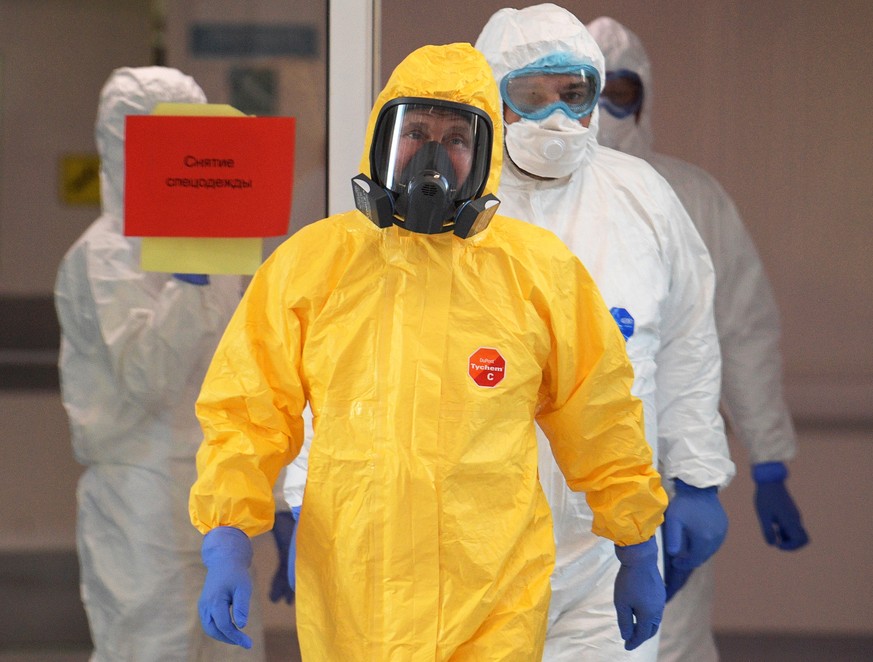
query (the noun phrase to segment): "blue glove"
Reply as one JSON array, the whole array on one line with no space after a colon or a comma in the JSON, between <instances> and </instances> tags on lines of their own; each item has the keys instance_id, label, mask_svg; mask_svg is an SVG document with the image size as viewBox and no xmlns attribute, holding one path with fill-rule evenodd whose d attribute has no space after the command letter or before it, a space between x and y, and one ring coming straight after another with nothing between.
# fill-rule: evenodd
<instances>
[{"instance_id":1,"label":"blue glove","mask_svg":"<svg viewBox=\"0 0 873 662\"><path fill-rule=\"evenodd\" d=\"M666 600L668 603L684 585L691 576L693 569L682 569L678 568L674 565L670 556L665 553L664 558L664 577L666 593Z\"/></svg>"},{"instance_id":2,"label":"blue glove","mask_svg":"<svg viewBox=\"0 0 873 662\"><path fill-rule=\"evenodd\" d=\"M222 526L211 530L204 538L201 550L201 557L207 568L207 575L198 605L202 627L208 635L222 642L241 646L246 649L252 648L252 639L240 630L247 624L252 588L251 576L248 569L252 559L252 545L247 535L237 528Z\"/></svg>"},{"instance_id":3,"label":"blue glove","mask_svg":"<svg viewBox=\"0 0 873 662\"><path fill-rule=\"evenodd\" d=\"M302 506L296 506L291 508L291 514L294 520L295 524L291 538L289 547L288 560L288 582L292 591L296 591L296 579L295 575L296 555L297 524L299 522Z\"/></svg>"},{"instance_id":4,"label":"blue glove","mask_svg":"<svg viewBox=\"0 0 873 662\"><path fill-rule=\"evenodd\" d=\"M618 623L621 637L625 641L625 650L633 650L657 633L663 614L665 603L665 587L658 570L658 549L656 541L654 537L642 543L623 547L615 546L615 552L621 564L614 586L614 601L618 618Z\"/></svg>"},{"instance_id":5,"label":"blue glove","mask_svg":"<svg viewBox=\"0 0 873 662\"><path fill-rule=\"evenodd\" d=\"M191 284L200 286L209 284L209 276L201 274L186 274L176 273L172 276L178 280Z\"/></svg>"},{"instance_id":6,"label":"blue glove","mask_svg":"<svg viewBox=\"0 0 873 662\"><path fill-rule=\"evenodd\" d=\"M716 487L698 488L687 484L679 479L674 479L675 495L671 500L665 513L665 521L663 526L666 567L682 571L690 571L704 563L719 549L726 536L728 523L727 516L719 500Z\"/></svg>"},{"instance_id":7,"label":"blue glove","mask_svg":"<svg viewBox=\"0 0 873 662\"><path fill-rule=\"evenodd\" d=\"M783 550L796 550L807 544L809 539L801 521L801 516L784 483L788 475L787 467L781 462L770 462L753 465L752 474L756 484L755 505L764 537L767 543Z\"/></svg>"},{"instance_id":8,"label":"blue glove","mask_svg":"<svg viewBox=\"0 0 873 662\"><path fill-rule=\"evenodd\" d=\"M290 605L294 600L294 593L289 583L289 549L295 526L295 520L290 512L285 511L276 513L272 533L277 545L279 564L273 577L269 597L272 602L276 603L283 600Z\"/></svg>"}]
</instances>

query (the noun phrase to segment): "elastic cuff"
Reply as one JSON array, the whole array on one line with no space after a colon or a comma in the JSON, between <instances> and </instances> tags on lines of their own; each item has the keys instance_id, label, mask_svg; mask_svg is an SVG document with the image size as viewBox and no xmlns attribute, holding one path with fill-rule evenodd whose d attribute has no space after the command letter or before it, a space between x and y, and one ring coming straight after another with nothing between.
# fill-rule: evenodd
<instances>
[{"instance_id":1,"label":"elastic cuff","mask_svg":"<svg viewBox=\"0 0 873 662\"><path fill-rule=\"evenodd\" d=\"M718 486L698 487L688 484L678 478L674 478L674 487L677 493L679 492L690 493L706 493L710 492L714 493L718 492Z\"/></svg>"},{"instance_id":2,"label":"elastic cuff","mask_svg":"<svg viewBox=\"0 0 873 662\"><path fill-rule=\"evenodd\" d=\"M624 546L615 545L615 553L620 562L624 565L631 565L649 559L657 559L658 553L658 548L655 536L641 543Z\"/></svg>"},{"instance_id":3,"label":"elastic cuff","mask_svg":"<svg viewBox=\"0 0 873 662\"><path fill-rule=\"evenodd\" d=\"M241 561L248 567L252 561L253 552L250 538L240 529L228 526L219 526L209 531L204 537L201 548L201 558L208 567L213 560L223 558L231 558Z\"/></svg>"},{"instance_id":4,"label":"elastic cuff","mask_svg":"<svg viewBox=\"0 0 873 662\"><path fill-rule=\"evenodd\" d=\"M774 483L784 481L788 476L788 471L786 465L782 462L768 462L752 465L752 477L756 483Z\"/></svg>"}]
</instances>

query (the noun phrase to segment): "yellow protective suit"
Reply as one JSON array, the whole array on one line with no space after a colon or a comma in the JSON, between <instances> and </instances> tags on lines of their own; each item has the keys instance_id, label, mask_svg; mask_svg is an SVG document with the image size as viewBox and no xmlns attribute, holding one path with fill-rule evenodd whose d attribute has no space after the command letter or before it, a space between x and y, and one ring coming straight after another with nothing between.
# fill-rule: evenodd
<instances>
[{"instance_id":1,"label":"yellow protective suit","mask_svg":"<svg viewBox=\"0 0 873 662\"><path fill-rule=\"evenodd\" d=\"M190 502L192 522L203 532L227 524L254 536L270 529L274 511L271 487L281 468L293 459L304 440L300 414L309 400L315 428L297 544L297 624L303 659L328 662L348 661L533 660L542 652L554 551L550 512L538 481L535 415L549 435L557 458L572 488L586 491L595 515L595 531L623 545L647 541L661 522L666 499L642 432L640 402L629 394L633 376L622 337L583 266L552 234L525 223L497 215L487 230L465 241L452 234L418 235L395 226L381 231L357 210L330 217L297 231L257 272L218 349L196 407L205 432ZM435 97L484 108L494 121L494 156L486 194L498 186L502 137L498 92L485 59L467 44L418 49L397 68L372 110L368 137L384 102L400 96ZM483 365L477 351L505 360L494 387L479 386L473 379ZM367 144L362 169L370 173Z\"/></svg>"}]
</instances>

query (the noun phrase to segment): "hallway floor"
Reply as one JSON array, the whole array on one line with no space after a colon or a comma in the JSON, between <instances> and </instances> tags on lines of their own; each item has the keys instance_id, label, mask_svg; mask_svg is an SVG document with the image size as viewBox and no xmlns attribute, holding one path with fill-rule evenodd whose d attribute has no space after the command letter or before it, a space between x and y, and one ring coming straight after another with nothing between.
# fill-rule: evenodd
<instances>
[{"instance_id":1,"label":"hallway floor","mask_svg":"<svg viewBox=\"0 0 873 662\"><path fill-rule=\"evenodd\" d=\"M873 658L873 639L865 638L810 636L785 636L720 634L717 638L722 662L870 662ZM0 662L88 662L90 650L86 648L56 646L49 648L32 647L16 650L5 650L0 646ZM267 662L300 662L294 633L289 631L273 631L267 633Z\"/></svg>"},{"instance_id":2,"label":"hallway floor","mask_svg":"<svg viewBox=\"0 0 873 662\"><path fill-rule=\"evenodd\" d=\"M90 651L88 628L78 592L78 568L75 554L70 552L46 552L37 554L0 554L0 647L0 662L88 662ZM873 638L844 636L719 633L717 637L722 662L873 662ZM266 634L267 662L300 662L295 631L291 630L268 630Z\"/></svg>"}]
</instances>

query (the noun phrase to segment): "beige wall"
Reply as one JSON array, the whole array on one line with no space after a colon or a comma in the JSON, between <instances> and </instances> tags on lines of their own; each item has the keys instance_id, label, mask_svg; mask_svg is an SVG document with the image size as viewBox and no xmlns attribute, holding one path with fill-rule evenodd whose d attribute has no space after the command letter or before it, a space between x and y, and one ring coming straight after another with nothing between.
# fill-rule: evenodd
<instances>
[{"instance_id":1,"label":"beige wall","mask_svg":"<svg viewBox=\"0 0 873 662\"><path fill-rule=\"evenodd\" d=\"M862 0L774 0L766 2L601 0L564 2L583 22L609 14L638 33L653 63L654 86L653 121L658 150L693 162L711 172L734 198L759 248L774 285L783 320L788 394L800 418L873 420L873 351L865 341L873 327L873 307L866 292L873 286L870 219L873 202L873 113L873 72L867 63L873 51L868 27L873 19L873 4ZM410 50L428 43L473 42L489 16L507 3L497 0L444 0L439 3L410 3L399 0L382 0L382 80ZM524 7L538 3L520 2L508 6Z\"/></svg>"},{"instance_id":2,"label":"beige wall","mask_svg":"<svg viewBox=\"0 0 873 662\"><path fill-rule=\"evenodd\" d=\"M873 350L870 345L872 268L869 261L871 192L871 89L869 24L873 24L873 4L863 1L696 2L619 0L567 4L585 21L607 12L640 33L654 62L656 91L655 124L660 149L702 165L716 175L735 198L772 276L784 322L789 396L801 426L799 458L793 465L791 482L812 535L810 548L788 556L763 547L752 512L750 486L739 450L740 475L724 496L731 519L731 532L718 564L719 598L715 621L721 629L873 633L873 624L858 615L873 612L871 581L873 527L867 485L873 470ZM147 0L0 0L0 295L50 294L57 265L64 251L96 215L96 209L65 208L58 202L55 173L59 154L68 151L93 151L93 121L100 87L113 67L148 63ZM74 546L75 483L80 469L71 458L66 422L56 392L0 393L0 498L0 550ZM473 40L489 15L503 4L492 0L445 0L435 3L382 0L384 76L412 49L426 43ZM271 562L269 545L263 543L258 554Z\"/></svg>"},{"instance_id":3,"label":"beige wall","mask_svg":"<svg viewBox=\"0 0 873 662\"><path fill-rule=\"evenodd\" d=\"M742 463L742 453L737 453L741 471L722 496L730 521L728 537L716 560L716 595L714 622L716 628L723 631L863 634L869 637L873 631L869 619L858 617L873 608L871 584L873 521L870 515L869 477L873 471L873 453L870 427L849 428L808 426L800 428L798 458L791 465L789 484L800 508L811 539L810 546L796 552L781 552L764 544L752 506L752 482Z\"/></svg>"}]
</instances>

